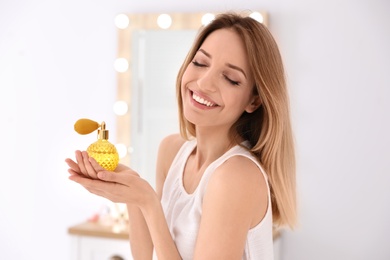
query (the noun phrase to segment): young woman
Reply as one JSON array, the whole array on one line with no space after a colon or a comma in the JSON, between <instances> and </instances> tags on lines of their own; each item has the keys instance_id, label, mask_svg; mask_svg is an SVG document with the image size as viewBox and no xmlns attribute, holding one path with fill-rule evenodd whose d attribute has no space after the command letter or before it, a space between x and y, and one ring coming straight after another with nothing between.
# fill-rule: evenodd
<instances>
[{"instance_id":1,"label":"young woman","mask_svg":"<svg viewBox=\"0 0 390 260\"><path fill-rule=\"evenodd\" d=\"M257 259L273 259L273 228L283 226L293 227L296 221L295 162L287 92L282 61L276 43L266 27L251 18L231 13L218 15L215 20L201 30L179 72L177 79L177 92L181 133L167 137L160 143L158 159L155 190L133 170L120 164L115 171L121 174L105 171L85 152L76 151L76 161L68 159L70 179L80 184L93 193L116 202L126 203L129 211L131 249L134 259L153 259L153 250L158 259Z\"/></svg>"}]
</instances>

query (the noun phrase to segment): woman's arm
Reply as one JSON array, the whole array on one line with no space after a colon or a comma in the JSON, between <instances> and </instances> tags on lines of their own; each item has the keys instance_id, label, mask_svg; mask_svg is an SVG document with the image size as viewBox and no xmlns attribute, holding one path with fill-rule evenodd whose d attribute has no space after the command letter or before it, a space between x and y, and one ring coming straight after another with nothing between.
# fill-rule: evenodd
<instances>
[{"instance_id":1,"label":"woman's arm","mask_svg":"<svg viewBox=\"0 0 390 260\"><path fill-rule=\"evenodd\" d=\"M268 204L268 192L265 179L257 166L246 157L236 156L229 159L216 170L210 179L204 196L202 210L202 216L194 253L194 260L224 259L228 260L233 259L242 259L246 240L249 229L257 225L262 219L266 212Z\"/></svg>"},{"instance_id":2,"label":"woman's arm","mask_svg":"<svg viewBox=\"0 0 390 260\"><path fill-rule=\"evenodd\" d=\"M133 257L135 260L142 259L153 259L153 244L148 225L140 209L128 203L127 206L129 217L129 235L131 248ZM161 200L162 194L162 190L165 180L167 174L171 164L177 152L184 141L177 135L170 135L162 140L159 147L156 165L156 190L159 200ZM157 205L155 206L158 208L161 206Z\"/></svg>"},{"instance_id":3,"label":"woman's arm","mask_svg":"<svg viewBox=\"0 0 390 260\"><path fill-rule=\"evenodd\" d=\"M140 209L136 206L127 203L127 207L129 219L129 238L132 255L134 260L148 260L153 258L153 245L148 228L143 215Z\"/></svg>"}]
</instances>

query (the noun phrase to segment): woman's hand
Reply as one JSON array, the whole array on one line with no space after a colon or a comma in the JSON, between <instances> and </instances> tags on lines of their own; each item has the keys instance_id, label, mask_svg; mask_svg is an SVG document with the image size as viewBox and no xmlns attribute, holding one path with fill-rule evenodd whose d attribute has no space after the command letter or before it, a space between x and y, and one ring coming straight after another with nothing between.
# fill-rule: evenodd
<instances>
[{"instance_id":1,"label":"woman's hand","mask_svg":"<svg viewBox=\"0 0 390 260\"><path fill-rule=\"evenodd\" d=\"M99 196L104 197L116 203L122 203L131 204L139 207L144 208L150 203L157 199L158 201L157 195L154 190L147 181L139 177L137 173L125 165L119 164L118 165L114 172L108 171L103 168L92 158L88 156L87 152L76 151L76 162L68 158L65 160L69 167L68 171L70 174L69 179L78 183L90 192Z\"/></svg>"},{"instance_id":2,"label":"woman's hand","mask_svg":"<svg viewBox=\"0 0 390 260\"><path fill-rule=\"evenodd\" d=\"M97 176L97 172L101 171L105 171L106 170L99 165L100 164L95 163L93 167L91 161L92 160L96 162L97 161L90 157L86 151L80 151L78 150L75 152L76 162L69 158L68 157L65 161L69 167L68 172L71 174L76 174L81 175L88 178L94 179L98 179ZM122 164L118 164L118 165L114 171L115 172L121 172L125 170L130 170L129 168Z\"/></svg>"},{"instance_id":3,"label":"woman's hand","mask_svg":"<svg viewBox=\"0 0 390 260\"><path fill-rule=\"evenodd\" d=\"M90 157L86 151L81 151L77 150L75 153L76 162L68 158L64 161L68 164L69 167L68 172L72 175L78 175L86 177L86 178L97 179L97 171L101 171L105 170L99 165L95 167L93 167L90 161Z\"/></svg>"}]
</instances>

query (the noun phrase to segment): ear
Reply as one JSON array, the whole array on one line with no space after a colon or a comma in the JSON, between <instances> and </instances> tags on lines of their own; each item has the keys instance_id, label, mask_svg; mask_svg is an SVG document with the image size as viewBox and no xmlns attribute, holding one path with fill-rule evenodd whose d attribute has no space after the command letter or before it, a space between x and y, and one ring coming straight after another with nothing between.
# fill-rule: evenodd
<instances>
[{"instance_id":1,"label":"ear","mask_svg":"<svg viewBox=\"0 0 390 260\"><path fill-rule=\"evenodd\" d=\"M259 95L254 95L256 96L253 96L251 101L247 106L245 109L245 110L247 113L251 113L258 109L259 108L261 104L261 101Z\"/></svg>"}]
</instances>

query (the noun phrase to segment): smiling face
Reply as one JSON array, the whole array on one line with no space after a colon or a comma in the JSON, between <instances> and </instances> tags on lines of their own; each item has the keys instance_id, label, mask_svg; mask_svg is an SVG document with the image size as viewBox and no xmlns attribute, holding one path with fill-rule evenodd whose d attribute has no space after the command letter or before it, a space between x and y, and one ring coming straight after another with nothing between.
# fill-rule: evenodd
<instances>
[{"instance_id":1,"label":"smiling face","mask_svg":"<svg viewBox=\"0 0 390 260\"><path fill-rule=\"evenodd\" d=\"M181 83L181 91L183 103L183 113L187 120L199 127L219 126L229 129L244 111L251 113L258 107L258 97L253 96L253 87L254 83L249 66L247 56L243 42L236 32L230 29L220 29L211 33L205 40L184 72Z\"/></svg>"}]
</instances>

